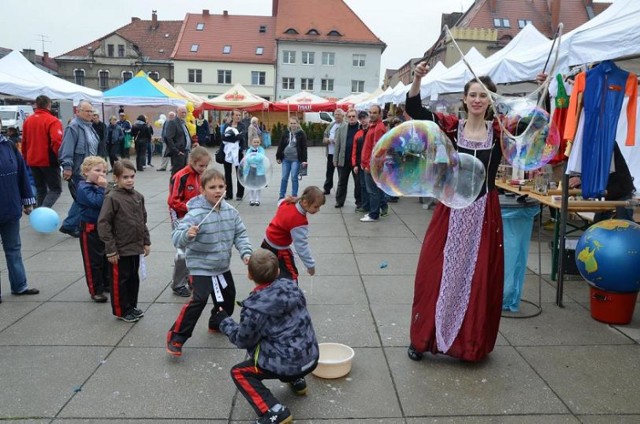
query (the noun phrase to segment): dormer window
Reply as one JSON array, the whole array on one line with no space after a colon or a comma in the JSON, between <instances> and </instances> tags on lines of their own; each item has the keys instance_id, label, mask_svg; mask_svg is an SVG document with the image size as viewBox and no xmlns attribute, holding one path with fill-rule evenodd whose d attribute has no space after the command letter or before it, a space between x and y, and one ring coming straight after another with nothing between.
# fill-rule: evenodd
<instances>
[{"instance_id":1,"label":"dormer window","mask_svg":"<svg viewBox=\"0 0 640 424\"><path fill-rule=\"evenodd\" d=\"M190 50L192 52L197 52L199 48L199 45L197 44L192 44Z\"/></svg>"},{"instance_id":2,"label":"dormer window","mask_svg":"<svg viewBox=\"0 0 640 424\"><path fill-rule=\"evenodd\" d=\"M259 30L260 33L265 33L266 31L266 25L260 25Z\"/></svg>"},{"instance_id":3,"label":"dormer window","mask_svg":"<svg viewBox=\"0 0 640 424\"><path fill-rule=\"evenodd\" d=\"M230 54L231 52L231 45L225 45L223 48L223 54Z\"/></svg>"},{"instance_id":4,"label":"dormer window","mask_svg":"<svg viewBox=\"0 0 640 424\"><path fill-rule=\"evenodd\" d=\"M308 35L320 35L320 34L317 30L312 28L313 29L311 29L305 34Z\"/></svg>"},{"instance_id":5,"label":"dormer window","mask_svg":"<svg viewBox=\"0 0 640 424\"><path fill-rule=\"evenodd\" d=\"M196 27L196 31L203 31L204 29L205 24L203 23L197 23Z\"/></svg>"},{"instance_id":6,"label":"dormer window","mask_svg":"<svg viewBox=\"0 0 640 424\"><path fill-rule=\"evenodd\" d=\"M264 49L263 47L257 47L256 50L256 55L263 55Z\"/></svg>"},{"instance_id":7,"label":"dormer window","mask_svg":"<svg viewBox=\"0 0 640 424\"><path fill-rule=\"evenodd\" d=\"M292 35L299 34L298 31L297 32L294 28L290 28L288 29L283 33Z\"/></svg>"},{"instance_id":8,"label":"dormer window","mask_svg":"<svg viewBox=\"0 0 640 424\"><path fill-rule=\"evenodd\" d=\"M342 36L342 34L336 30L332 30L327 33L328 36Z\"/></svg>"}]
</instances>

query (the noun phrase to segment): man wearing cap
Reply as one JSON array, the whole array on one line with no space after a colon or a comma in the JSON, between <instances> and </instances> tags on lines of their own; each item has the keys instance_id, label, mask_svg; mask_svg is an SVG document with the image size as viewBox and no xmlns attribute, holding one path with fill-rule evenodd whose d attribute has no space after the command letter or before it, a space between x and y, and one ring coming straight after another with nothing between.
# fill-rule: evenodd
<instances>
[{"instance_id":1,"label":"man wearing cap","mask_svg":"<svg viewBox=\"0 0 640 424\"><path fill-rule=\"evenodd\" d=\"M37 206L52 207L62 193L62 182L59 168L58 155L62 140L62 125L59 119L51 113L51 99L44 95L36 97L36 111L26 119L23 126L22 145L21 149L26 162L30 168L35 182Z\"/></svg>"}]
</instances>

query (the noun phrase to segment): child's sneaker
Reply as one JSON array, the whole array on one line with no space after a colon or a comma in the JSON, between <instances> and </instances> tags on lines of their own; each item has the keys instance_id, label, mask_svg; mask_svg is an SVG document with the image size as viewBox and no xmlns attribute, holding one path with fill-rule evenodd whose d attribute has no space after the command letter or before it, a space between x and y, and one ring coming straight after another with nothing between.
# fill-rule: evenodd
<instances>
[{"instance_id":1,"label":"child's sneaker","mask_svg":"<svg viewBox=\"0 0 640 424\"><path fill-rule=\"evenodd\" d=\"M134 312L130 312L122 316L116 317L119 319L125 322L130 323L137 322L139 319L140 318L132 313Z\"/></svg>"},{"instance_id":2,"label":"child's sneaker","mask_svg":"<svg viewBox=\"0 0 640 424\"><path fill-rule=\"evenodd\" d=\"M133 308L131 312L133 315L139 318L142 318L144 316L144 312L140 309L136 308Z\"/></svg>"},{"instance_id":3,"label":"child's sneaker","mask_svg":"<svg viewBox=\"0 0 640 424\"><path fill-rule=\"evenodd\" d=\"M381 208L380 215L382 217L387 217L389 214L388 208L383 208L382 210Z\"/></svg>"},{"instance_id":4,"label":"child's sneaker","mask_svg":"<svg viewBox=\"0 0 640 424\"><path fill-rule=\"evenodd\" d=\"M288 383L290 386L292 391L297 395L301 396L306 395L307 391L307 386L306 382L304 378L300 378Z\"/></svg>"},{"instance_id":5,"label":"child's sneaker","mask_svg":"<svg viewBox=\"0 0 640 424\"><path fill-rule=\"evenodd\" d=\"M182 349L183 343L178 342L170 340L168 340L167 343L166 349L168 354L172 355L177 357L182 355Z\"/></svg>"},{"instance_id":6,"label":"child's sneaker","mask_svg":"<svg viewBox=\"0 0 640 424\"><path fill-rule=\"evenodd\" d=\"M261 424L284 423L290 423L293 419L291 414L288 408L284 406L281 406L279 411L277 412L270 410L256 420L256 424Z\"/></svg>"}]
</instances>

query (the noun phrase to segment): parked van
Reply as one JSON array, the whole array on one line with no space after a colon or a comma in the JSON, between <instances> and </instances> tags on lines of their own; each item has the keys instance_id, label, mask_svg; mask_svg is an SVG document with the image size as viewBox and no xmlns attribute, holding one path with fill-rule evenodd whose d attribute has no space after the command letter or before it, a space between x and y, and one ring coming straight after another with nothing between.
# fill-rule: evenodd
<instances>
[{"instance_id":1,"label":"parked van","mask_svg":"<svg viewBox=\"0 0 640 424\"><path fill-rule=\"evenodd\" d=\"M329 124L334 121L333 112L305 112L303 116L303 121L309 123L314 123Z\"/></svg>"},{"instance_id":2,"label":"parked van","mask_svg":"<svg viewBox=\"0 0 640 424\"><path fill-rule=\"evenodd\" d=\"M33 114L33 107L30 105L4 105L0 107L0 115L2 126L3 132L9 127L13 127L17 128L22 133L23 124L27 117Z\"/></svg>"}]
</instances>

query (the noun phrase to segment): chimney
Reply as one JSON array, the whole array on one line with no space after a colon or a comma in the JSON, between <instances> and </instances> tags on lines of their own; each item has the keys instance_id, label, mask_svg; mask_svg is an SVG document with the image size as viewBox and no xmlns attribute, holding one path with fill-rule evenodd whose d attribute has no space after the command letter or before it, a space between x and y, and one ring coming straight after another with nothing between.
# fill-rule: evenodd
<instances>
[{"instance_id":1,"label":"chimney","mask_svg":"<svg viewBox=\"0 0 640 424\"><path fill-rule=\"evenodd\" d=\"M49 59L49 53L47 52L43 52L43 61L45 61Z\"/></svg>"},{"instance_id":2,"label":"chimney","mask_svg":"<svg viewBox=\"0 0 640 424\"><path fill-rule=\"evenodd\" d=\"M272 16L275 17L277 16L278 6L278 0L272 0Z\"/></svg>"},{"instance_id":3,"label":"chimney","mask_svg":"<svg viewBox=\"0 0 640 424\"><path fill-rule=\"evenodd\" d=\"M226 17L228 16L228 12L227 10L223 10L223 16Z\"/></svg>"},{"instance_id":4,"label":"chimney","mask_svg":"<svg viewBox=\"0 0 640 424\"><path fill-rule=\"evenodd\" d=\"M36 63L36 59L35 50L33 49L23 49L22 53L24 57L32 63Z\"/></svg>"},{"instance_id":5,"label":"chimney","mask_svg":"<svg viewBox=\"0 0 640 424\"><path fill-rule=\"evenodd\" d=\"M136 17L131 17L131 23L134 23L140 21L140 18Z\"/></svg>"},{"instance_id":6,"label":"chimney","mask_svg":"<svg viewBox=\"0 0 640 424\"><path fill-rule=\"evenodd\" d=\"M489 5L490 11L494 13L497 11L497 0L490 0L488 1Z\"/></svg>"},{"instance_id":7,"label":"chimney","mask_svg":"<svg viewBox=\"0 0 640 424\"><path fill-rule=\"evenodd\" d=\"M204 16L209 16L210 14L209 10L207 9L203 9L202 14Z\"/></svg>"},{"instance_id":8,"label":"chimney","mask_svg":"<svg viewBox=\"0 0 640 424\"><path fill-rule=\"evenodd\" d=\"M157 29L158 27L157 11L156 10L152 10L152 26L151 24L152 29Z\"/></svg>"},{"instance_id":9,"label":"chimney","mask_svg":"<svg viewBox=\"0 0 640 424\"><path fill-rule=\"evenodd\" d=\"M551 33L554 33L560 22L560 16L561 4L560 0L551 0Z\"/></svg>"}]
</instances>

